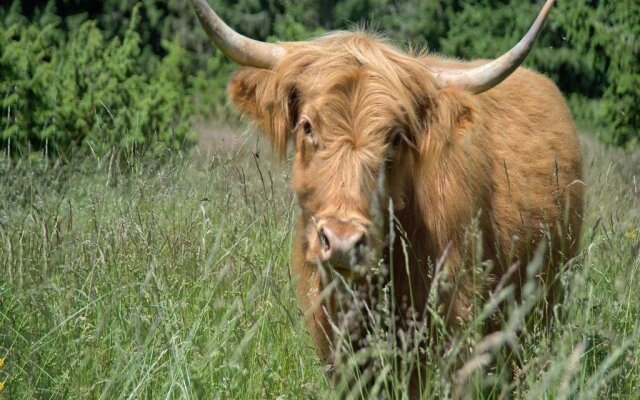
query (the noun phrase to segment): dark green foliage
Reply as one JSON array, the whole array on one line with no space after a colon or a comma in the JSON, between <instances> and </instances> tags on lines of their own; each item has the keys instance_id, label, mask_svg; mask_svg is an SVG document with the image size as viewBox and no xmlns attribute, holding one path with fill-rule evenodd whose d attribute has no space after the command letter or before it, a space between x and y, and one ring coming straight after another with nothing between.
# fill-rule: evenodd
<instances>
[{"instance_id":1,"label":"dark green foliage","mask_svg":"<svg viewBox=\"0 0 640 400\"><path fill-rule=\"evenodd\" d=\"M0 93L2 97L1 146L6 147L8 142L40 148L55 145L57 152L74 144L89 143L103 149L115 146L147 147L156 140L174 149L186 143L189 116L227 118L226 83L235 66L210 44L193 13L189 1L180 0L156 1L25 0L13 3L12 10L0 8ZM381 32L400 47L428 47L430 51L467 59L495 57L509 48L525 33L543 2L527 0L409 0L400 2L392 0L296 0L210 0L211 4L229 24L241 33L259 40L303 40L328 30L351 29L356 25ZM557 2L536 46L525 64L553 78L566 96L578 122L596 129L605 142L617 145L637 142L640 135L640 4L635 0L608 1L581 0Z\"/></svg>"},{"instance_id":2,"label":"dark green foliage","mask_svg":"<svg viewBox=\"0 0 640 400\"><path fill-rule=\"evenodd\" d=\"M190 126L190 100L183 72L185 49L171 42L162 42L166 55L161 58L148 58L143 63L141 56L142 48L140 38L135 29L138 22L136 14L123 35L108 39L93 20L88 20L68 31L58 29L62 21L48 11L31 23L14 11L10 11L0 22L0 88L1 100L0 137L3 147L20 152L43 149L51 154L66 155L78 147L90 148L92 152L103 153L112 148L119 148L135 153L153 147L154 151L182 148L189 140Z\"/></svg>"},{"instance_id":3,"label":"dark green foliage","mask_svg":"<svg viewBox=\"0 0 640 400\"><path fill-rule=\"evenodd\" d=\"M558 19L566 31L570 42L585 61L600 84L598 88L602 91L602 118L611 127L600 137L609 143L619 145L632 141L638 142L640 138L640 3L636 0L627 0L592 2L583 1L561 3L562 13L558 13Z\"/></svg>"}]
</instances>

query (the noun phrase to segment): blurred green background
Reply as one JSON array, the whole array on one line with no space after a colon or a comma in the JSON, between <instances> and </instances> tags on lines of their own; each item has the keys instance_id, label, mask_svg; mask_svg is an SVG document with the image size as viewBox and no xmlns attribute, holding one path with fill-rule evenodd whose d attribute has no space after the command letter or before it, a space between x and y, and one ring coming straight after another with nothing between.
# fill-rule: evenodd
<instances>
[{"instance_id":1,"label":"blurred green background","mask_svg":"<svg viewBox=\"0 0 640 400\"><path fill-rule=\"evenodd\" d=\"M233 118L226 103L225 85L235 66L209 43L191 9L190 2L182 0L157 1L75 0L37 1L28 0L0 6L0 147L7 153L21 155L43 154L67 160L79 151L103 154L116 148L134 155L145 153L161 154L168 149L184 149L194 144L193 121L216 119L227 121ZM527 30L543 2L526 0L404 0L321 0L244 0L232 1L210 0L211 4L234 29L257 40L304 40L327 30L348 29L358 26L381 32L400 47L425 46L431 51L468 59L495 57L511 47ZM526 65L550 76L563 91L582 130L594 132L606 144L632 147L640 138L640 3L636 0L599 1L595 0L558 1Z\"/></svg>"}]
</instances>

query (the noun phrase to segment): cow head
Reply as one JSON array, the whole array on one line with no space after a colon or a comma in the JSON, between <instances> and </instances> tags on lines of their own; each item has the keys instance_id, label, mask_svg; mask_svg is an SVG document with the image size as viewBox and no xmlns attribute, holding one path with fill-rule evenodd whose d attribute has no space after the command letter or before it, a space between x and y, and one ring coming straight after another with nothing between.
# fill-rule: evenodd
<instances>
[{"instance_id":1,"label":"cow head","mask_svg":"<svg viewBox=\"0 0 640 400\"><path fill-rule=\"evenodd\" d=\"M305 260L310 263L329 263L346 275L352 275L369 254L379 254L383 243L380 231L384 223L386 206L391 199L396 209L403 209L419 158L422 165L429 163L428 154L445 145L463 125L472 123L475 116L474 96L498 84L520 65L530 50L553 1L548 1L526 36L512 50L495 60L474 68L453 70L429 63L427 57L407 55L369 34L359 33L338 33L308 42L272 44L258 42L244 37L233 31L210 9L205 0L192 0L197 14L210 37L233 60L244 66L233 78L229 86L231 100L241 112L254 121L269 138L278 152L283 156L288 146L295 148L292 186L297 196L304 226Z\"/></svg>"},{"instance_id":2,"label":"cow head","mask_svg":"<svg viewBox=\"0 0 640 400\"><path fill-rule=\"evenodd\" d=\"M271 69L242 68L233 78L229 86L231 100L246 115L256 122L282 155L290 145L294 150L292 183L305 225L306 261L312 263L329 261L338 271L351 274L370 255L381 248L383 219L376 215L391 197L396 207L403 207L407 173L425 127L427 114L438 91L424 67L415 60L398 52L365 34L338 34L302 44L288 44L285 56Z\"/></svg>"}]
</instances>

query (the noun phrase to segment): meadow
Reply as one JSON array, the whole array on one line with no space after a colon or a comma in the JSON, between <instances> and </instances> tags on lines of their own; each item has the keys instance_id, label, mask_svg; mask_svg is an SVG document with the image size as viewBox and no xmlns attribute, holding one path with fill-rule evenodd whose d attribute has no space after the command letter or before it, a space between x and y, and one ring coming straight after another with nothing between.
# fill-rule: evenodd
<instances>
[{"instance_id":1,"label":"meadow","mask_svg":"<svg viewBox=\"0 0 640 400\"><path fill-rule=\"evenodd\" d=\"M44 157L0 158L0 359L1 398L110 399L161 398L266 399L326 399L335 395L313 348L296 304L288 262L295 202L288 189L289 165L271 160L267 147L250 131L223 128L190 152L169 152L161 158L131 160L118 150L101 157L89 155L68 164ZM640 399L640 173L640 150L607 149L588 135L581 135L584 157L586 211L580 255L570 262L561 278L568 294L561 305L563 318L548 332L532 329L524 334L517 384L508 390L517 399ZM428 376L433 398L449 397L452 391L435 368ZM465 386L462 398L481 398L486 392L486 382ZM496 383L492 399L506 394L500 383Z\"/></svg>"}]
</instances>

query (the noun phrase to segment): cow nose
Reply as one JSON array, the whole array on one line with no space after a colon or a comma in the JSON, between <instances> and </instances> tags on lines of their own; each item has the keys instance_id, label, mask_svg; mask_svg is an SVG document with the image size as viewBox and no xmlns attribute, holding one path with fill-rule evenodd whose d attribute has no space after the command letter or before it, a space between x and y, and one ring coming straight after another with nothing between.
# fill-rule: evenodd
<instances>
[{"instance_id":1,"label":"cow nose","mask_svg":"<svg viewBox=\"0 0 640 400\"><path fill-rule=\"evenodd\" d=\"M366 235L363 229L351 224L339 223L326 223L317 231L323 246L322 255L323 261L327 261L336 268L348 268L359 263L363 255L363 251L366 245Z\"/></svg>"}]
</instances>

